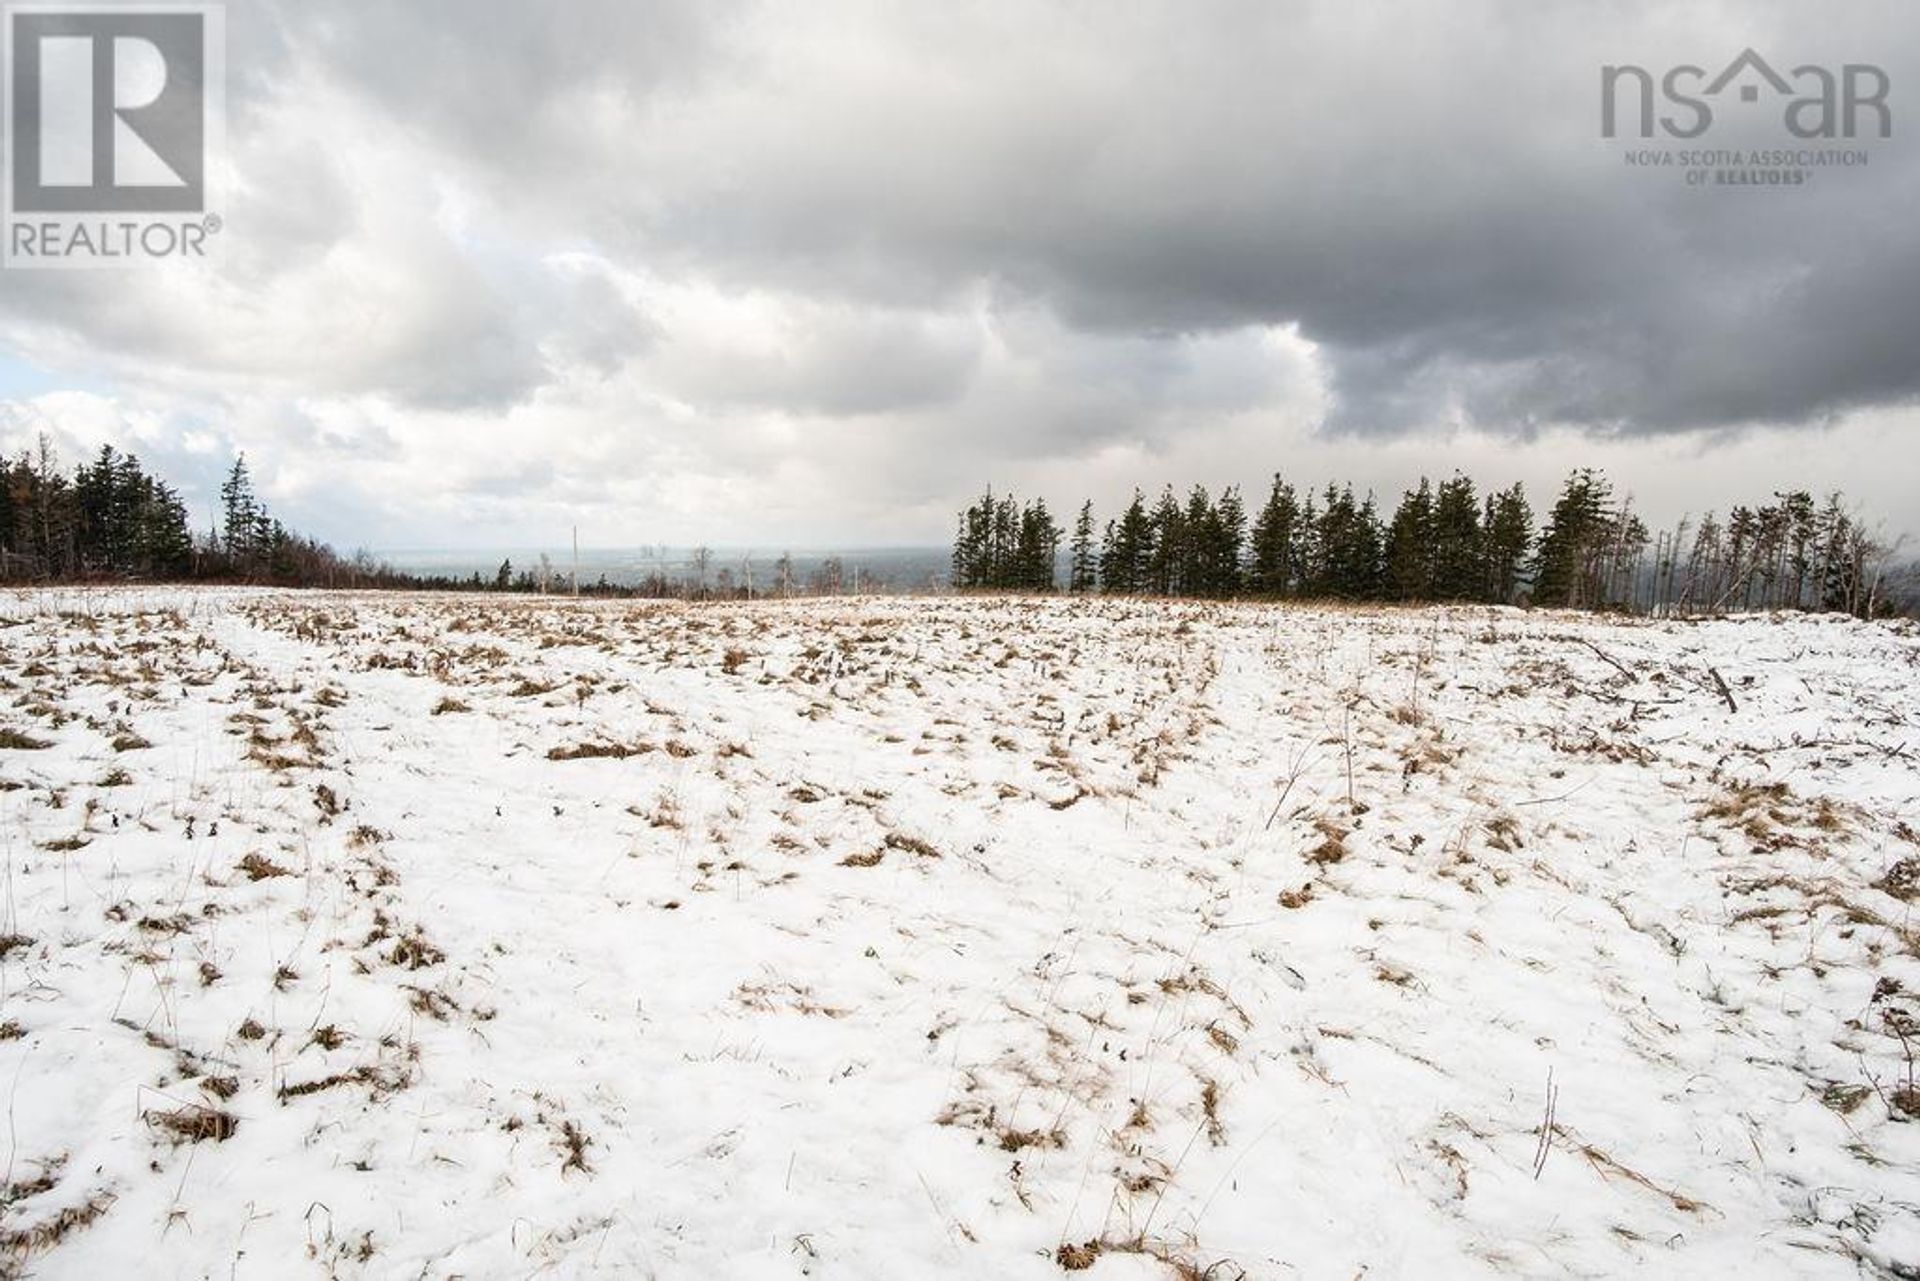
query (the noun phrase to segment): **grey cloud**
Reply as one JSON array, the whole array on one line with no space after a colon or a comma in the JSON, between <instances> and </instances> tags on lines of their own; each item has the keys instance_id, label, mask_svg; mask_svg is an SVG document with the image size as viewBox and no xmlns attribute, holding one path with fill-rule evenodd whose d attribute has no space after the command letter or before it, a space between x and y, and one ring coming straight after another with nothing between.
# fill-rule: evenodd
<instances>
[{"instance_id":1,"label":"grey cloud","mask_svg":"<svg viewBox=\"0 0 1920 1281\"><path fill-rule=\"evenodd\" d=\"M681 339L658 371L664 387L692 401L722 409L741 408L770 409L798 415L859 416L945 404L961 396L979 361L980 334L970 320L869 308L820 306L783 300L774 306L774 317L748 333L706 333Z\"/></svg>"},{"instance_id":2,"label":"grey cloud","mask_svg":"<svg viewBox=\"0 0 1920 1281\"><path fill-rule=\"evenodd\" d=\"M233 14L247 109L266 133L243 144L264 240L283 263L353 236L380 241L379 203L341 177L353 154L314 148L278 118L295 89L326 85L351 108L350 126L413 140L413 162L473 185L500 233L524 243L578 238L618 263L750 289L769 287L872 313L861 359L826 335L790 368L746 360L735 377L691 376L718 403L782 404L796 412L858 413L950 398L961 364L914 333L888 334L897 313L950 308L980 283L1054 311L1072 326L1165 341L1187 333L1296 322L1333 366L1335 429L1397 431L1454 416L1519 432L1546 421L1628 432L1798 420L1912 397L1920 375L1895 338L1920 323L1920 231L1896 216L1920 195L1920 168L1895 139L1864 172L1820 174L1806 193L1686 192L1672 174L1632 172L1596 137L1598 68L1606 60L1716 61L1752 44L1784 61L1875 58L1900 85L1920 82L1920 24L1897 4L1701 6L1657 21L1655 8L1476 2L1418 10L1325 2L1131 6L1125 13L1002 3L941 10L617 3L599 0L549 10L508 0L389 5L279 3ZM472 248L447 244L422 257L412 306L374 332L340 379L432 407L510 403L552 377L541 352L607 374L652 335L586 297L580 323L471 267ZM189 354L95 294L67 309L42 293L36 311L84 315L117 345Z\"/></svg>"},{"instance_id":3,"label":"grey cloud","mask_svg":"<svg viewBox=\"0 0 1920 1281\"><path fill-rule=\"evenodd\" d=\"M1920 388L1911 335L1920 331L1920 181L1905 93L1920 82L1920 17L1892 0L1668 6L1469 0L1442 6L1216 0L1204 4L895 6L413 0L406 4L263 2L230 8L235 231L227 261L205 280L10 274L0 298L0 340L55 365L155 390L213 413L231 397L386 401L403 456L450 414L503 434L547 430L557 408L579 408L560 469L528 483L611 487L617 473L648 498L675 466L718 488L731 476L778 474L827 445L862 460L863 486L925 498L952 481L956 455L975 473L1127 449L1172 455L1208 424L1259 414L1310 415L1336 443L1467 424L1522 440L1569 424L1615 440L1752 424L1810 424L1911 402ZM1785 64L1874 60L1894 79L1897 132L1861 171L1820 173L1806 191L1690 192L1671 174L1632 171L1597 136L1601 62L1720 64L1749 44ZM673 311L675 292L726 300L720 323ZM1291 326L1318 354L1268 340Z\"/></svg>"},{"instance_id":4,"label":"grey cloud","mask_svg":"<svg viewBox=\"0 0 1920 1281\"><path fill-rule=\"evenodd\" d=\"M1806 418L1911 396L1920 377L1884 340L1919 320L1915 232L1882 217L1920 194L1914 161L1895 144L1880 145L1869 172L1818 175L1816 192L1688 193L1669 175L1630 172L1596 137L1598 65L1607 59L1715 59L1753 43L1786 60L1876 58L1902 84L1920 78L1913 18L1892 4L1858 4L1819 14L1782 5L1698 9L1655 26L1652 9L1472 5L1408 12L1361 5L1226 5L1130 9L1125 16L1011 6L889 13L854 30L814 10L803 24L778 9L670 46L729 65L731 78L634 76L651 97L612 100L609 129L539 111L502 121L485 148L466 146L469 117L447 119L440 139L475 166L518 164L560 134L578 173L572 212L611 251L722 280L895 306L938 306L981 279L1050 307L1077 326L1154 335L1292 321L1324 345L1336 371L1335 426L1356 429L1414 427L1450 408L1497 427L1565 420L1623 432ZM617 27L602 63L535 54L532 83L599 83L623 53ZM1881 284L1872 314L1844 305L1857 276ZM1756 302L1752 285L1785 273L1802 281Z\"/></svg>"}]
</instances>

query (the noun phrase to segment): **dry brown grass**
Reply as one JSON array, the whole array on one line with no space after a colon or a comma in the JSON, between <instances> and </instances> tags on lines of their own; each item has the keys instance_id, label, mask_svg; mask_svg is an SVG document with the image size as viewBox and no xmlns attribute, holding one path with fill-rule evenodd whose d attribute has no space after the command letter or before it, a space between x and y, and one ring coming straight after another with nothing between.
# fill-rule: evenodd
<instances>
[{"instance_id":1,"label":"dry brown grass","mask_svg":"<svg viewBox=\"0 0 1920 1281\"><path fill-rule=\"evenodd\" d=\"M1920 857L1906 857L1894 863L1883 876L1872 883L1874 887L1906 903L1920 896Z\"/></svg>"},{"instance_id":2,"label":"dry brown grass","mask_svg":"<svg viewBox=\"0 0 1920 1281\"><path fill-rule=\"evenodd\" d=\"M294 1099L338 1088L353 1086L367 1086L377 1098L404 1089L409 1083L406 1073L397 1068L381 1065L361 1065L348 1071L335 1073L313 1080L282 1085L276 1092L277 1099L284 1104Z\"/></svg>"},{"instance_id":3,"label":"dry brown grass","mask_svg":"<svg viewBox=\"0 0 1920 1281\"><path fill-rule=\"evenodd\" d=\"M575 1120L568 1118L563 1120L559 1128L559 1135L563 1153L562 1174L574 1171L590 1175L592 1171L586 1159L586 1151L592 1142Z\"/></svg>"},{"instance_id":4,"label":"dry brown grass","mask_svg":"<svg viewBox=\"0 0 1920 1281\"><path fill-rule=\"evenodd\" d=\"M1314 827L1322 838L1306 856L1307 861L1316 866L1324 867L1342 862L1348 853L1346 839L1351 829L1329 818L1324 817L1316 820Z\"/></svg>"},{"instance_id":5,"label":"dry brown grass","mask_svg":"<svg viewBox=\"0 0 1920 1281\"><path fill-rule=\"evenodd\" d=\"M174 1110L150 1110L144 1113L144 1119L153 1127L173 1137L176 1142L196 1143L207 1140L222 1142L231 1137L237 1130L239 1122L232 1114L212 1108L196 1105L188 1105Z\"/></svg>"},{"instance_id":6,"label":"dry brown grass","mask_svg":"<svg viewBox=\"0 0 1920 1281\"><path fill-rule=\"evenodd\" d=\"M90 1196L80 1204L63 1208L49 1218L31 1226L0 1231L0 1250L6 1257L0 1260L0 1276L27 1276L24 1264L27 1257L50 1249L71 1234L90 1225L104 1215L117 1199L111 1192L101 1191Z\"/></svg>"},{"instance_id":7,"label":"dry brown grass","mask_svg":"<svg viewBox=\"0 0 1920 1281\"><path fill-rule=\"evenodd\" d=\"M291 869L275 863L258 852L251 852L240 861L237 869L247 876L249 880L256 882L266 879L289 876L293 874Z\"/></svg>"},{"instance_id":8,"label":"dry brown grass","mask_svg":"<svg viewBox=\"0 0 1920 1281\"><path fill-rule=\"evenodd\" d=\"M420 927L416 926L411 933L398 939L388 953L388 959L391 964L412 971L437 965L445 961L446 953L430 941Z\"/></svg>"},{"instance_id":9,"label":"dry brown grass","mask_svg":"<svg viewBox=\"0 0 1920 1281\"><path fill-rule=\"evenodd\" d=\"M591 742L570 746L558 746L548 749L547 759L553 761L567 761L587 759L609 759L620 760L652 752L656 749L652 743L642 742L632 744Z\"/></svg>"},{"instance_id":10,"label":"dry brown grass","mask_svg":"<svg viewBox=\"0 0 1920 1281\"><path fill-rule=\"evenodd\" d=\"M883 839L886 847L914 854L923 857L937 859L941 857L940 852L928 842L920 838L892 831Z\"/></svg>"}]
</instances>

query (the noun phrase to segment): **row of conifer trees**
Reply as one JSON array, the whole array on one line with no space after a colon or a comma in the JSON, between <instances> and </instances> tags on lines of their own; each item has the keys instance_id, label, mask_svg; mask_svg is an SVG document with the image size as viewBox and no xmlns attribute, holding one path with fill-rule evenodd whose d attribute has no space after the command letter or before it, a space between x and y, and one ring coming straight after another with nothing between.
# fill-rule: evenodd
<instances>
[{"instance_id":1,"label":"row of conifer trees","mask_svg":"<svg viewBox=\"0 0 1920 1281\"><path fill-rule=\"evenodd\" d=\"M1472 479L1458 474L1436 485L1424 477L1385 515L1370 494L1358 498L1350 484L1303 491L1277 475L1258 511L1249 515L1236 487L1215 495L1196 485L1182 501L1169 485L1153 503L1140 492L1098 531L1091 503L1083 504L1070 532L1060 527L1044 501L989 492L962 512L953 550L951 582L960 590L1054 591L1063 570L1068 592L1217 598L1240 597L1507 603L1693 611L1787 607L1874 614L1903 604L1889 571L1892 549L1873 536L1836 494L1820 504L1800 490L1654 534L1603 474L1589 468L1573 471L1539 524L1521 484L1483 494Z\"/></svg>"}]
</instances>

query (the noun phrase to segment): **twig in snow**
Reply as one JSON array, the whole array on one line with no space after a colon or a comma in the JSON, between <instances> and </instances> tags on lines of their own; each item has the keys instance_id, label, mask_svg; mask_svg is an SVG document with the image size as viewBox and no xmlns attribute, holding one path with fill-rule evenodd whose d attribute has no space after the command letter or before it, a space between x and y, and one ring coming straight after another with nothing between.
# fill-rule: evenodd
<instances>
[{"instance_id":1,"label":"twig in snow","mask_svg":"<svg viewBox=\"0 0 1920 1281\"><path fill-rule=\"evenodd\" d=\"M1298 778L1305 768L1305 759L1307 748L1303 746L1300 753L1296 756L1287 778L1285 787L1271 812L1263 830L1270 830L1277 819Z\"/></svg>"},{"instance_id":2,"label":"twig in snow","mask_svg":"<svg viewBox=\"0 0 1920 1281\"><path fill-rule=\"evenodd\" d=\"M1534 805L1568 799L1589 785L1593 779L1587 779L1573 789L1555 796L1541 797L1511 802L1515 807Z\"/></svg>"},{"instance_id":3,"label":"twig in snow","mask_svg":"<svg viewBox=\"0 0 1920 1281\"><path fill-rule=\"evenodd\" d=\"M1591 650L1600 658L1613 667L1629 680L1635 680L1633 672L1606 653L1591 641L1580 637L1582 644Z\"/></svg>"},{"instance_id":4,"label":"twig in snow","mask_svg":"<svg viewBox=\"0 0 1920 1281\"><path fill-rule=\"evenodd\" d=\"M1544 1168L1554 1132L1558 1090L1553 1081L1553 1073L1551 1065L1548 1070L1547 1079L1544 1117L1539 1129L1539 1139L1533 1166L1533 1179L1538 1180Z\"/></svg>"},{"instance_id":5,"label":"twig in snow","mask_svg":"<svg viewBox=\"0 0 1920 1281\"><path fill-rule=\"evenodd\" d=\"M1353 704L1351 700L1343 706L1342 732L1347 784L1347 799L1349 812L1356 814L1363 812L1355 801L1353 793L1353 747L1350 726L1350 716Z\"/></svg>"}]
</instances>

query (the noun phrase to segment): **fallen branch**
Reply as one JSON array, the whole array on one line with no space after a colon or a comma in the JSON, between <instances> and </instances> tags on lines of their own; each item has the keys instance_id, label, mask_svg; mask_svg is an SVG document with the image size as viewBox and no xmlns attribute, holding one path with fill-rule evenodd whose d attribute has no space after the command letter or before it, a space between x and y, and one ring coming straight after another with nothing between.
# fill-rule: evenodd
<instances>
[{"instance_id":1,"label":"fallen branch","mask_svg":"<svg viewBox=\"0 0 1920 1281\"><path fill-rule=\"evenodd\" d=\"M1633 672L1599 648L1596 644L1584 638L1580 638L1581 643L1591 650L1600 658L1618 671L1630 681L1635 679Z\"/></svg>"},{"instance_id":2,"label":"fallen branch","mask_svg":"<svg viewBox=\"0 0 1920 1281\"><path fill-rule=\"evenodd\" d=\"M1708 670L1719 692L1726 702L1731 712L1738 713L1738 708L1731 690L1717 668L1709 668Z\"/></svg>"}]
</instances>

